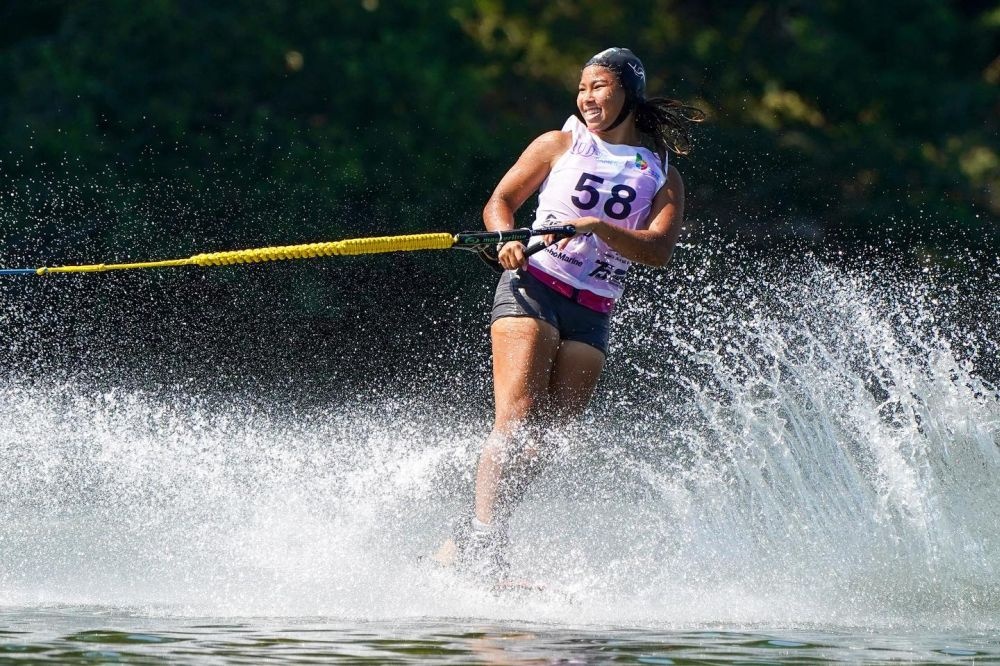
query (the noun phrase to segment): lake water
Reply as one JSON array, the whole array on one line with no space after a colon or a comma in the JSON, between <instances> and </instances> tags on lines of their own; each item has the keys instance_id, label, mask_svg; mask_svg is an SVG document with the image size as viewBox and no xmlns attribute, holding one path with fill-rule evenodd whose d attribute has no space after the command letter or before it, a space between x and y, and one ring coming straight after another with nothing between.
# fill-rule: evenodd
<instances>
[{"instance_id":1,"label":"lake water","mask_svg":"<svg viewBox=\"0 0 1000 666\"><path fill-rule=\"evenodd\" d=\"M0 647L0 663L107 663L217 663L222 664L293 663L493 663L516 664L583 663L685 664L700 663L995 663L1000 660L1000 639L994 635L934 631L891 633L868 630L690 628L686 630L662 628L629 628L447 618L374 622L291 618L280 619L182 618L145 617L120 610L81 607L5 609Z\"/></svg>"},{"instance_id":2,"label":"lake water","mask_svg":"<svg viewBox=\"0 0 1000 666\"><path fill-rule=\"evenodd\" d=\"M682 257L672 282L644 286L618 311L612 356L594 408L577 424L554 423L540 435L558 454L514 517L511 561L517 575L546 585L545 592L498 596L421 560L447 536L449 522L468 505L477 450L489 426L488 405L467 398L483 394L487 378L436 371L424 386L394 387L393 377L326 406L197 393L189 388L122 389L63 372L58 379L8 375L0 383L0 663L498 662L749 663L1000 662L1000 400L979 368L996 358L995 322L968 315L962 290L941 274L835 268L816 263L787 274L746 266L712 270L719 258L707 252ZM999 289L989 287L981 311L996 312ZM976 284L998 284L992 272Z\"/></svg>"}]
</instances>

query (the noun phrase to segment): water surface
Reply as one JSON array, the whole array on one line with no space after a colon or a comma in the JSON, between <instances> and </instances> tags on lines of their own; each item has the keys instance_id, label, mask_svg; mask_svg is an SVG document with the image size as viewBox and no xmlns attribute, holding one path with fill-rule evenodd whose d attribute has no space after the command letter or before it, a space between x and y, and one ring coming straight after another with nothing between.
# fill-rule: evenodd
<instances>
[{"instance_id":1,"label":"water surface","mask_svg":"<svg viewBox=\"0 0 1000 666\"><path fill-rule=\"evenodd\" d=\"M763 630L758 628L632 629L601 626L578 626L449 618L379 622L308 619L155 618L136 616L116 609L68 608L7 609L3 615L5 628L0 637L0 662L7 663L311 663L498 663L521 664L584 663L681 664L706 663L1000 663L1000 640L996 636L940 632L896 633L810 629Z\"/></svg>"}]
</instances>

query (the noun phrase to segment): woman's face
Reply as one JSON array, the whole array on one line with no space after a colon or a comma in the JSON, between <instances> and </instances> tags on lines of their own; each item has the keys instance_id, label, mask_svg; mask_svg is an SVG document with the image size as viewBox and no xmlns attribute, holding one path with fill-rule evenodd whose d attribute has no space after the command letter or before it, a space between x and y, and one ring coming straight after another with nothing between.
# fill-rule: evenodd
<instances>
[{"instance_id":1,"label":"woman's face","mask_svg":"<svg viewBox=\"0 0 1000 666\"><path fill-rule=\"evenodd\" d=\"M600 65L593 65L583 70L578 90L577 105L585 123L590 130L602 130L611 125L618 116L625 102L625 93L618 81L617 76L610 70Z\"/></svg>"}]
</instances>

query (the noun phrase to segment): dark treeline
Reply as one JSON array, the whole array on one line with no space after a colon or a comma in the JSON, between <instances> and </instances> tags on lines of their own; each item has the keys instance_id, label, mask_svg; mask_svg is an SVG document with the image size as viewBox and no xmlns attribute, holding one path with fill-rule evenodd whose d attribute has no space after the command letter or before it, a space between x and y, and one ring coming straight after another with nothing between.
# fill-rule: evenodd
<instances>
[{"instance_id":1,"label":"dark treeline","mask_svg":"<svg viewBox=\"0 0 1000 666\"><path fill-rule=\"evenodd\" d=\"M0 6L0 265L9 266L165 258L215 250L386 234L478 228L482 205L497 180L534 135L559 126L572 111L579 67L593 53L611 45L630 46L646 62L650 93L675 97L708 112L691 156L675 160L686 179L691 232L725 236L758 248L789 240L814 248L875 247L946 263L955 244L996 249L1000 193L1000 57L1000 6L996 2L921 0L880 3L855 0L706 3L701 0L597 1L413 1L149 0L25 0ZM470 258L396 257L375 260L324 260L322 267L267 270L275 277L247 279L249 269L221 269L211 275L168 277L144 322L182 311L170 298L201 299L206 313L252 286L263 291L261 322L293 320L385 344L371 329L348 331L371 308L404 294L418 304L456 293L472 308L485 304L492 278ZM107 282L100 288L73 283L93 309L113 301ZM53 301L19 291L35 309Z\"/></svg>"}]
</instances>

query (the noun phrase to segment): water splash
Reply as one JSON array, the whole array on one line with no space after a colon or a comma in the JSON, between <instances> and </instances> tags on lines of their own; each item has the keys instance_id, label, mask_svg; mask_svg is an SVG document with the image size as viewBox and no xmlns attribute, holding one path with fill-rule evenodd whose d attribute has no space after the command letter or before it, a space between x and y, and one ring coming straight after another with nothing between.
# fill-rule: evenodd
<instances>
[{"instance_id":1,"label":"water splash","mask_svg":"<svg viewBox=\"0 0 1000 666\"><path fill-rule=\"evenodd\" d=\"M514 618L581 623L698 626L726 623L780 625L990 627L1000 618L1000 488L1000 402L979 368L996 348L978 320L956 316L963 292L938 273L896 273L883 264L844 268L812 260L767 266L737 261L728 250L701 249L682 257L667 280L646 273L619 313L607 376L592 414L550 435L561 454L529 495L514 524L514 568L572 596L499 599L417 561L445 536L450 519L470 500L473 464L490 416L478 408L450 411L463 395L483 391L463 374L444 387L408 389L405 398L359 396L331 407L306 409L236 399L96 388L73 380L54 385L12 377L0 387L0 456L5 482L0 489L0 604L78 603L142 607L148 612L236 615L315 615L371 619L422 616Z\"/></svg>"}]
</instances>

